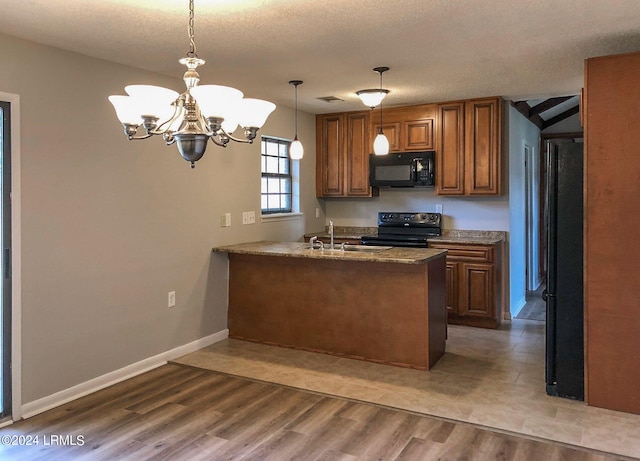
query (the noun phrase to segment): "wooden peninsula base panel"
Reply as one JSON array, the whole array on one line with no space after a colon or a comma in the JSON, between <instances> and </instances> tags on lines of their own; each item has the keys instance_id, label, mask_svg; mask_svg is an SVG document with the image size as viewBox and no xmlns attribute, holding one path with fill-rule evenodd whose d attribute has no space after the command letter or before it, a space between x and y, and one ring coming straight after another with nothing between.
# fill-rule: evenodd
<instances>
[{"instance_id":1,"label":"wooden peninsula base panel","mask_svg":"<svg viewBox=\"0 0 640 461\"><path fill-rule=\"evenodd\" d=\"M424 370L431 368L445 352L446 330L445 280L445 252L440 253L424 262L411 264L399 263L331 256L327 259L256 254L240 254L229 252L229 304L228 309L229 337L342 356L381 363Z\"/></svg>"}]
</instances>

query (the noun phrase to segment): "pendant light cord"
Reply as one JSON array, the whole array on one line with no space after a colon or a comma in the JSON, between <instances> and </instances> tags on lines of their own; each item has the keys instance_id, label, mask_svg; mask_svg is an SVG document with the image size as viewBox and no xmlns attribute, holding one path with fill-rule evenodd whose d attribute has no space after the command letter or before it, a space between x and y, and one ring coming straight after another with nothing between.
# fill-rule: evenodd
<instances>
[{"instance_id":1,"label":"pendant light cord","mask_svg":"<svg viewBox=\"0 0 640 461\"><path fill-rule=\"evenodd\" d=\"M298 85L295 85L295 139L298 139L297 133L298 131Z\"/></svg>"},{"instance_id":2,"label":"pendant light cord","mask_svg":"<svg viewBox=\"0 0 640 461\"><path fill-rule=\"evenodd\" d=\"M194 0L189 0L189 11L188 32L190 45L190 49L186 56L190 57L197 57L195 41L194 35Z\"/></svg>"},{"instance_id":3,"label":"pendant light cord","mask_svg":"<svg viewBox=\"0 0 640 461\"><path fill-rule=\"evenodd\" d=\"M295 133L294 140L297 140L298 124L298 86L304 82L300 80L290 80L289 84L294 86L295 90L295 110L294 121Z\"/></svg>"},{"instance_id":4,"label":"pendant light cord","mask_svg":"<svg viewBox=\"0 0 640 461\"><path fill-rule=\"evenodd\" d=\"M381 100L380 102L380 121L379 134L383 134L383 129L382 127L383 121L382 106L383 104ZM380 90L382 90L382 76L383 72L381 71L379 72L380 76Z\"/></svg>"}]
</instances>

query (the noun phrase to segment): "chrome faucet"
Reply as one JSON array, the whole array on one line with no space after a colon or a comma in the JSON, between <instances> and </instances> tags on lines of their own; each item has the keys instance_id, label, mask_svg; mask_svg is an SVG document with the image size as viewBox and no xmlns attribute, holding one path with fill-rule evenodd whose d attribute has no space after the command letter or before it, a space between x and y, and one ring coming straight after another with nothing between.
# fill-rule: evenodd
<instances>
[{"instance_id":1,"label":"chrome faucet","mask_svg":"<svg viewBox=\"0 0 640 461\"><path fill-rule=\"evenodd\" d=\"M329 223L330 244L330 249L334 250L334 224L332 220L330 220Z\"/></svg>"},{"instance_id":2,"label":"chrome faucet","mask_svg":"<svg viewBox=\"0 0 640 461\"><path fill-rule=\"evenodd\" d=\"M310 249L314 250L315 249L324 249L324 245L322 241L318 240L318 236L313 236L309 239Z\"/></svg>"}]
</instances>

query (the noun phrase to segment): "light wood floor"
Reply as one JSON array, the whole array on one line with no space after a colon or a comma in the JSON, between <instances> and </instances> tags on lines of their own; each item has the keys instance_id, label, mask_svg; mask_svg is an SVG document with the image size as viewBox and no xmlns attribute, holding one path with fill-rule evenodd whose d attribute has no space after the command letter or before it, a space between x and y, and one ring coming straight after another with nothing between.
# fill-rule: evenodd
<instances>
[{"instance_id":1,"label":"light wood floor","mask_svg":"<svg viewBox=\"0 0 640 461\"><path fill-rule=\"evenodd\" d=\"M67 459L114 460L128 459L207 460L399 460L589 460L623 459L481 429L472 425L449 421L277 385L174 364L169 364L0 430L0 459L38 460ZM6 436L39 436L39 446L8 446ZM52 435L70 436L67 441L76 441L77 446L54 446Z\"/></svg>"}]
</instances>

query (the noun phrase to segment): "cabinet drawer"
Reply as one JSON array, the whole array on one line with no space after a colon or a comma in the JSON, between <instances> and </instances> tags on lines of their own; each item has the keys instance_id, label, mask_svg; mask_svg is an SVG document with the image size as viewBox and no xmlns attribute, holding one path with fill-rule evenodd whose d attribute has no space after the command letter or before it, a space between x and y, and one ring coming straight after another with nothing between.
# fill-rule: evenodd
<instances>
[{"instance_id":1,"label":"cabinet drawer","mask_svg":"<svg viewBox=\"0 0 640 461\"><path fill-rule=\"evenodd\" d=\"M447 261L454 261L486 262L490 263L494 261L494 248L491 246L456 245L440 243L429 243L429 248L446 249L447 251Z\"/></svg>"}]
</instances>

